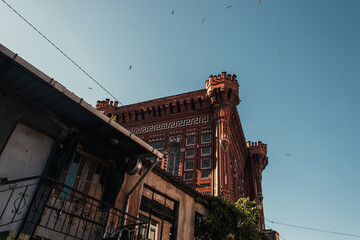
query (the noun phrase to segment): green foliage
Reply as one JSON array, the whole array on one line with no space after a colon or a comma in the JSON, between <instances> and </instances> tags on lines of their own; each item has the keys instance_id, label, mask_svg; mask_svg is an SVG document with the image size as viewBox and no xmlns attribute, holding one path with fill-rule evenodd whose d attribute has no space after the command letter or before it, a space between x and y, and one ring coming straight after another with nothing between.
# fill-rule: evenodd
<instances>
[{"instance_id":1,"label":"green foliage","mask_svg":"<svg viewBox=\"0 0 360 240\"><path fill-rule=\"evenodd\" d=\"M249 198L241 198L236 203L232 203L223 198L207 195L206 197L209 204L209 215L204 218L199 227L199 235L194 239L201 240L266 240L267 238L264 233L261 232L259 228L259 211L261 207L256 205L254 201L250 201Z\"/></svg>"}]
</instances>

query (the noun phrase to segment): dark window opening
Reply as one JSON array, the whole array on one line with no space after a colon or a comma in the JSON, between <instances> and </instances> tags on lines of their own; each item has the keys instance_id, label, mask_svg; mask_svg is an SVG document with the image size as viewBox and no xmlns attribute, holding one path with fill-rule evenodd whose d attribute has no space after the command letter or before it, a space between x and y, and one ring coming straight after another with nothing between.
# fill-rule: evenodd
<instances>
[{"instance_id":1,"label":"dark window opening","mask_svg":"<svg viewBox=\"0 0 360 240\"><path fill-rule=\"evenodd\" d=\"M232 91L232 89L229 89L227 96L227 99L230 100Z\"/></svg>"},{"instance_id":2,"label":"dark window opening","mask_svg":"<svg viewBox=\"0 0 360 240\"><path fill-rule=\"evenodd\" d=\"M164 105L163 104L164 114L166 114L166 106Z\"/></svg>"},{"instance_id":3,"label":"dark window opening","mask_svg":"<svg viewBox=\"0 0 360 240\"><path fill-rule=\"evenodd\" d=\"M156 117L156 110L154 105L152 108L153 113L153 117Z\"/></svg>"},{"instance_id":4,"label":"dark window opening","mask_svg":"<svg viewBox=\"0 0 360 240\"><path fill-rule=\"evenodd\" d=\"M177 108L177 112L180 113L181 111L180 107L180 103L178 102L176 102Z\"/></svg>"},{"instance_id":5,"label":"dark window opening","mask_svg":"<svg viewBox=\"0 0 360 240\"><path fill-rule=\"evenodd\" d=\"M188 138L187 136L186 142L186 146L195 145L195 136L189 136Z\"/></svg>"},{"instance_id":6,"label":"dark window opening","mask_svg":"<svg viewBox=\"0 0 360 240\"><path fill-rule=\"evenodd\" d=\"M158 106L158 115L160 118L161 114L161 108L159 104Z\"/></svg>"},{"instance_id":7,"label":"dark window opening","mask_svg":"<svg viewBox=\"0 0 360 240\"><path fill-rule=\"evenodd\" d=\"M202 107L202 99L200 98L198 98L200 107Z\"/></svg>"},{"instance_id":8,"label":"dark window opening","mask_svg":"<svg viewBox=\"0 0 360 240\"><path fill-rule=\"evenodd\" d=\"M200 230L202 226L204 220L204 216L197 212L195 212L195 221L194 232L194 236L195 238L199 236L200 232Z\"/></svg>"},{"instance_id":9,"label":"dark window opening","mask_svg":"<svg viewBox=\"0 0 360 240\"><path fill-rule=\"evenodd\" d=\"M210 143L211 141L211 134L205 134L201 136L201 142L202 144L206 143Z\"/></svg>"},{"instance_id":10,"label":"dark window opening","mask_svg":"<svg viewBox=\"0 0 360 240\"><path fill-rule=\"evenodd\" d=\"M207 169L211 167L211 158L204 158L202 159L201 160L201 168L203 169Z\"/></svg>"},{"instance_id":11,"label":"dark window opening","mask_svg":"<svg viewBox=\"0 0 360 240\"><path fill-rule=\"evenodd\" d=\"M123 123L127 122L126 121L125 114L126 113L122 112L122 115Z\"/></svg>"},{"instance_id":12,"label":"dark window opening","mask_svg":"<svg viewBox=\"0 0 360 240\"><path fill-rule=\"evenodd\" d=\"M145 118L144 114L144 110L142 108L141 111L141 116L143 121Z\"/></svg>"},{"instance_id":13,"label":"dark window opening","mask_svg":"<svg viewBox=\"0 0 360 240\"><path fill-rule=\"evenodd\" d=\"M187 105L187 101L185 99L183 103L184 103L185 110L187 110L188 106Z\"/></svg>"},{"instance_id":14,"label":"dark window opening","mask_svg":"<svg viewBox=\"0 0 360 240\"><path fill-rule=\"evenodd\" d=\"M173 114L173 108L172 103L169 104L170 110L170 114Z\"/></svg>"},{"instance_id":15,"label":"dark window opening","mask_svg":"<svg viewBox=\"0 0 360 240\"><path fill-rule=\"evenodd\" d=\"M195 110L195 104L194 99L191 99L191 109L194 110Z\"/></svg>"},{"instance_id":16,"label":"dark window opening","mask_svg":"<svg viewBox=\"0 0 360 240\"><path fill-rule=\"evenodd\" d=\"M203 179L210 178L211 176L211 172L209 171L202 171L200 176L202 180ZM202 187L204 187L203 185Z\"/></svg>"},{"instance_id":17,"label":"dark window opening","mask_svg":"<svg viewBox=\"0 0 360 240\"><path fill-rule=\"evenodd\" d=\"M138 111L136 110L134 110L135 118L136 121L138 121Z\"/></svg>"}]
</instances>

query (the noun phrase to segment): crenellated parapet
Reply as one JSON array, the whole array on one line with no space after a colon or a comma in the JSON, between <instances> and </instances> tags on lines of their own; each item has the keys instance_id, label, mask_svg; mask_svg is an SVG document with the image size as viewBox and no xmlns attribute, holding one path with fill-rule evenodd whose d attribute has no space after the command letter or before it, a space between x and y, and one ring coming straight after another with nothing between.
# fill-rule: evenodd
<instances>
[{"instance_id":1,"label":"crenellated parapet","mask_svg":"<svg viewBox=\"0 0 360 240\"><path fill-rule=\"evenodd\" d=\"M110 101L110 99L106 99L102 101L97 101L96 106L96 108L103 107L114 107L114 108L118 107L119 102L117 101Z\"/></svg>"},{"instance_id":2,"label":"crenellated parapet","mask_svg":"<svg viewBox=\"0 0 360 240\"><path fill-rule=\"evenodd\" d=\"M252 142L248 141L247 144L247 146L250 152L255 153L257 153L262 154L266 156L267 154L267 144L263 143L260 141L256 142Z\"/></svg>"},{"instance_id":3,"label":"crenellated parapet","mask_svg":"<svg viewBox=\"0 0 360 240\"><path fill-rule=\"evenodd\" d=\"M267 144L265 144L260 141L256 142L247 142L247 147L249 151L249 158L251 165L252 172L251 177L252 178L247 180L252 183L252 188L251 192L252 198L256 200L256 203L262 205L263 200L262 189L262 172L268 164L267 149ZM262 208L260 211L260 229L265 230L264 214Z\"/></svg>"},{"instance_id":4,"label":"crenellated parapet","mask_svg":"<svg viewBox=\"0 0 360 240\"><path fill-rule=\"evenodd\" d=\"M260 141L256 142L252 142L248 141L247 143L247 147L249 151L250 158L252 159L252 164L255 165L261 169L261 171L264 170L268 163L267 150L267 144L263 143Z\"/></svg>"},{"instance_id":5,"label":"crenellated parapet","mask_svg":"<svg viewBox=\"0 0 360 240\"><path fill-rule=\"evenodd\" d=\"M222 72L222 73L216 76L210 75L208 79L208 80L205 81L207 93L207 95L210 99L212 103L228 101L236 105L238 105L240 101L239 96L239 86L236 75L234 74L227 74L226 72Z\"/></svg>"},{"instance_id":6,"label":"crenellated parapet","mask_svg":"<svg viewBox=\"0 0 360 240\"><path fill-rule=\"evenodd\" d=\"M178 116L178 114L191 114L195 111L201 111L201 109L206 109L210 104L205 90L200 90L189 93L177 95L139 103L123 106L118 106L118 102L114 102L109 99L106 99L102 101L97 101L96 109L107 115L111 115L121 124L126 124L131 123L135 124L140 121L158 121L160 117L172 118Z\"/></svg>"}]
</instances>

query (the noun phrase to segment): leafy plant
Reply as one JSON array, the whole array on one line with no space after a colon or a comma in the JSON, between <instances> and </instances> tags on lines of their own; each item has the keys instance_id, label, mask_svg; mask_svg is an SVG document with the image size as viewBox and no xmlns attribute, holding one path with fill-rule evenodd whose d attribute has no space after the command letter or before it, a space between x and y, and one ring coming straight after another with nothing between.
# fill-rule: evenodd
<instances>
[{"instance_id":1,"label":"leafy plant","mask_svg":"<svg viewBox=\"0 0 360 240\"><path fill-rule=\"evenodd\" d=\"M223 198L206 195L207 201L208 201L209 215L204 218L199 227L199 235L194 239L201 240L267 240L265 234L260 231L259 226L260 208L254 201L250 201L249 198L240 198L236 203L232 203Z\"/></svg>"}]
</instances>

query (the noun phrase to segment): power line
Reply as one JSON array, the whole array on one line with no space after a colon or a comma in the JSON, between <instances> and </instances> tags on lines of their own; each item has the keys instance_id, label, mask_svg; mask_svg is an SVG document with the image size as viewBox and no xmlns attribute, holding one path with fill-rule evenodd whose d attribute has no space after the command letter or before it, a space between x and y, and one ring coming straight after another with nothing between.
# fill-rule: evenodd
<instances>
[{"instance_id":1,"label":"power line","mask_svg":"<svg viewBox=\"0 0 360 240\"><path fill-rule=\"evenodd\" d=\"M284 223L283 223L272 221L269 219L265 218L266 221L272 223L287 226L298 228L309 230L328 233L334 234L341 235L345 236L358 237L360 238L360 235L350 234L346 233L342 233L333 231L326 230L314 228L306 227L295 225Z\"/></svg>"},{"instance_id":2,"label":"power line","mask_svg":"<svg viewBox=\"0 0 360 240\"><path fill-rule=\"evenodd\" d=\"M34 26L19 13L11 6L4 0L2 0L7 6L21 18L31 27L37 32L47 41L54 47L63 55L70 61L85 74L93 81L99 86L107 93L117 101L123 106L124 106L119 100L106 89L88 73L73 60L64 52L58 47L50 40L43 34Z\"/></svg>"}]
</instances>

